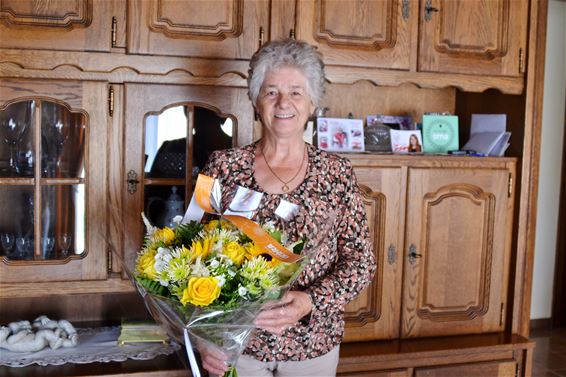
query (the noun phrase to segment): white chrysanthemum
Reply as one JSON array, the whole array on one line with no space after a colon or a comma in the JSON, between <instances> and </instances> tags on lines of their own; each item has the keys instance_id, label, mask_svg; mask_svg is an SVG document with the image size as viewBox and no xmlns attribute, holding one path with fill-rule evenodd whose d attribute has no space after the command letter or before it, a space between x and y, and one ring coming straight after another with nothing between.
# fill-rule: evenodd
<instances>
[{"instance_id":1,"label":"white chrysanthemum","mask_svg":"<svg viewBox=\"0 0 566 377\"><path fill-rule=\"evenodd\" d=\"M215 277L217 280L217 285L220 287L222 287L224 284L226 280L225 276L223 275L218 275L220 276L215 276Z\"/></svg>"},{"instance_id":2,"label":"white chrysanthemum","mask_svg":"<svg viewBox=\"0 0 566 377\"><path fill-rule=\"evenodd\" d=\"M248 291L249 290L244 287L240 286L238 289L238 293L241 297L246 298Z\"/></svg>"},{"instance_id":3,"label":"white chrysanthemum","mask_svg":"<svg viewBox=\"0 0 566 377\"><path fill-rule=\"evenodd\" d=\"M204 263L202 263L201 259L199 256L191 268L191 275L198 277L206 277L210 276L210 272Z\"/></svg>"},{"instance_id":4,"label":"white chrysanthemum","mask_svg":"<svg viewBox=\"0 0 566 377\"><path fill-rule=\"evenodd\" d=\"M210 261L210 267L213 268L218 268L216 267L220 266L220 261L217 261L219 260L215 258Z\"/></svg>"},{"instance_id":5,"label":"white chrysanthemum","mask_svg":"<svg viewBox=\"0 0 566 377\"><path fill-rule=\"evenodd\" d=\"M156 271L160 276L161 272L162 272L167 270L172 257L171 256L171 250L167 248L161 247L159 247L155 256L155 269Z\"/></svg>"}]
</instances>

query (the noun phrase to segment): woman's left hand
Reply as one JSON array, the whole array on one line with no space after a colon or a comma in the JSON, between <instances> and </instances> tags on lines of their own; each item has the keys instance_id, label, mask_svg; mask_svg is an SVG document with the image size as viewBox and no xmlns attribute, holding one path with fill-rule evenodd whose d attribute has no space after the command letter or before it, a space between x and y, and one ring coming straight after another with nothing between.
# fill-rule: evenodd
<instances>
[{"instance_id":1,"label":"woman's left hand","mask_svg":"<svg viewBox=\"0 0 566 377\"><path fill-rule=\"evenodd\" d=\"M284 295L281 300L269 304L258 316L253 323L258 327L277 335L281 335L285 329L295 325L300 319L309 314L312 310L312 302L311 298L307 293L299 291L287 291Z\"/></svg>"}]
</instances>

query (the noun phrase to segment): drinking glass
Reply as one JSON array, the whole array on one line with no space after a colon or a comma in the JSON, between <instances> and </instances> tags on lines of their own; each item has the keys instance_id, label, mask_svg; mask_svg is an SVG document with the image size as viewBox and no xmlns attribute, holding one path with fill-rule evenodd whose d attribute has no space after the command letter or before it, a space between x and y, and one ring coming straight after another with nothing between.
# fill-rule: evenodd
<instances>
[{"instance_id":1,"label":"drinking glass","mask_svg":"<svg viewBox=\"0 0 566 377\"><path fill-rule=\"evenodd\" d=\"M0 236L0 242L4 251L5 251L5 255L9 255L14 245L15 240L15 236L11 233L2 233Z\"/></svg>"},{"instance_id":2,"label":"drinking glass","mask_svg":"<svg viewBox=\"0 0 566 377\"><path fill-rule=\"evenodd\" d=\"M42 242L43 258L46 259L53 259L54 256L53 253L55 245L55 237L49 236L45 236L43 237L42 238Z\"/></svg>"},{"instance_id":3,"label":"drinking glass","mask_svg":"<svg viewBox=\"0 0 566 377\"><path fill-rule=\"evenodd\" d=\"M70 234L64 233L59 236L59 246L61 250L61 256L64 257L68 257L72 242L72 237Z\"/></svg>"},{"instance_id":4,"label":"drinking glass","mask_svg":"<svg viewBox=\"0 0 566 377\"><path fill-rule=\"evenodd\" d=\"M27 102L17 103L12 105L8 108L0 113L0 128L4 137L4 142L10 147L10 156L9 165L10 173L15 174L19 174L21 171L18 161L17 151L20 143L23 139L29 125L33 106L32 100Z\"/></svg>"},{"instance_id":5,"label":"drinking glass","mask_svg":"<svg viewBox=\"0 0 566 377\"><path fill-rule=\"evenodd\" d=\"M15 242L17 252L12 259L26 260L31 259L32 255L33 247L33 241L32 237L28 236L19 236L21 237L16 237Z\"/></svg>"}]
</instances>

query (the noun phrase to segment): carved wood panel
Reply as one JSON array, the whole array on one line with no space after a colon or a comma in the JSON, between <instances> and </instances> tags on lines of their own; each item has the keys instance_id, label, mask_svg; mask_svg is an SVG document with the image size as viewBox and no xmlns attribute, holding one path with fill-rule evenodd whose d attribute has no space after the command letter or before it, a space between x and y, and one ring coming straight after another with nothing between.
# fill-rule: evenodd
<instances>
[{"instance_id":1,"label":"carved wood panel","mask_svg":"<svg viewBox=\"0 0 566 377\"><path fill-rule=\"evenodd\" d=\"M327 64L354 66L380 67L398 69L409 69L411 50L410 46L416 34L416 22L411 22L417 15L418 2L411 0L378 0L374 1L352 0L339 1L327 0L302 0L297 3L295 20L296 28L296 37L318 46Z\"/></svg>"},{"instance_id":2,"label":"carved wood panel","mask_svg":"<svg viewBox=\"0 0 566 377\"><path fill-rule=\"evenodd\" d=\"M422 230L424 238L423 263L424 278L421 294L417 304L417 315L421 318L436 321L467 320L486 313L489 305L493 231L495 211L495 200L492 194L484 192L479 188L472 185L462 184L454 184L441 187L437 192L426 193L423 201ZM445 286L446 280L456 287L465 287L465 289L453 289ZM448 230L438 230L446 225L447 218L450 222ZM443 279L435 278L436 274L443 275Z\"/></svg>"},{"instance_id":3,"label":"carved wood panel","mask_svg":"<svg viewBox=\"0 0 566 377\"><path fill-rule=\"evenodd\" d=\"M505 322L509 255L510 203L507 194L509 171L501 170L460 168L456 169L420 168L411 168L409 172L405 253L402 323L402 333L404 337L474 333L501 330Z\"/></svg>"},{"instance_id":4,"label":"carved wood panel","mask_svg":"<svg viewBox=\"0 0 566 377\"><path fill-rule=\"evenodd\" d=\"M112 32L113 18L120 21L120 26L117 30L125 30L124 24L126 4L123 0L0 0L0 48L10 48L19 49L77 51L104 51L109 52L112 46ZM60 61L59 65L66 63L75 64L75 59L68 61ZM117 31L115 35L118 41L122 39L124 35L117 35Z\"/></svg>"},{"instance_id":5,"label":"carved wood panel","mask_svg":"<svg viewBox=\"0 0 566 377\"><path fill-rule=\"evenodd\" d=\"M269 2L265 0L256 0L252 1L236 0L197 1L189 0L145 0L128 2L128 25L127 48L130 53L195 57L207 57L229 59L249 59L258 48L261 36L267 41L269 14ZM242 71L242 75L248 74Z\"/></svg>"},{"instance_id":6,"label":"carved wood panel","mask_svg":"<svg viewBox=\"0 0 566 377\"><path fill-rule=\"evenodd\" d=\"M348 327L362 327L369 322L375 322L381 317L382 311L382 302L378 299L382 297L383 283L383 274L377 273L373 281L369 286L360 296L358 296L355 302L347 307L345 313L345 319L348 323ZM368 187L364 185L359 185L362 193L370 228L370 238L373 244L375 258L380 261L384 260L384 239L382 235L385 233L386 198L382 193L374 192Z\"/></svg>"},{"instance_id":7,"label":"carved wood panel","mask_svg":"<svg viewBox=\"0 0 566 377\"><path fill-rule=\"evenodd\" d=\"M402 274L402 260L398 254L402 241L400 228L402 221L400 202L403 187L401 169L397 167L381 168L363 164L354 166L365 205L370 231L370 236L377 264L377 269L372 283L345 307L346 328L344 338L345 342L378 339L391 339L397 337L399 333L401 282Z\"/></svg>"},{"instance_id":8,"label":"carved wood panel","mask_svg":"<svg viewBox=\"0 0 566 377\"><path fill-rule=\"evenodd\" d=\"M313 33L319 43L355 48L377 50L384 48L391 48L396 43L397 26L396 9L397 1L382 2L384 1L361 2L348 10L352 17L342 17L345 10L344 3L335 1L320 0L317 8L316 21ZM368 15L372 15L372 22L364 22Z\"/></svg>"},{"instance_id":9,"label":"carved wood panel","mask_svg":"<svg viewBox=\"0 0 566 377\"><path fill-rule=\"evenodd\" d=\"M0 3L0 20L9 25L14 26L43 26L69 29L88 26L92 22L93 9L91 0L60 0L56 1L42 0L31 1L13 0L2 0Z\"/></svg>"},{"instance_id":10,"label":"carved wood panel","mask_svg":"<svg viewBox=\"0 0 566 377\"><path fill-rule=\"evenodd\" d=\"M511 0L494 0L483 2L481 6L467 1L448 1L442 0L441 5L442 12L438 15L439 19L435 41L435 49L440 52L461 55L479 55L486 59L491 59L496 56L502 56L506 54L508 49L510 14L509 4Z\"/></svg>"},{"instance_id":11,"label":"carved wood panel","mask_svg":"<svg viewBox=\"0 0 566 377\"><path fill-rule=\"evenodd\" d=\"M153 7L149 16L149 24L151 30L161 32L169 37L178 38L200 38L222 40L229 38L239 37L243 30L243 0L223 1L219 1L207 2L207 6L203 7L199 2L183 2L167 0L157 0L153 2Z\"/></svg>"},{"instance_id":12,"label":"carved wood panel","mask_svg":"<svg viewBox=\"0 0 566 377\"><path fill-rule=\"evenodd\" d=\"M472 74L485 74L511 76L521 76L524 71L525 58L526 34L522 25L527 20L527 1L521 0L461 1L439 0L425 0L419 25L421 31L418 64L419 70L424 71L450 72Z\"/></svg>"}]
</instances>

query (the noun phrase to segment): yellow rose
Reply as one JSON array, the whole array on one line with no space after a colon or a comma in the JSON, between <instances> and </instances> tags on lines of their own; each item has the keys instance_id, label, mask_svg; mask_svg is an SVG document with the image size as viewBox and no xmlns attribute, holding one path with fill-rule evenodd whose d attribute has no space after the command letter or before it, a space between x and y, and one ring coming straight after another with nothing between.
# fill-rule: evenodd
<instances>
[{"instance_id":1,"label":"yellow rose","mask_svg":"<svg viewBox=\"0 0 566 377\"><path fill-rule=\"evenodd\" d=\"M164 228L156 230L153 236L154 241L157 242L161 241L165 243L165 245L170 245L173 241L175 238L175 231L168 227L164 227Z\"/></svg>"},{"instance_id":2,"label":"yellow rose","mask_svg":"<svg viewBox=\"0 0 566 377\"><path fill-rule=\"evenodd\" d=\"M210 232L219 227L219 221L217 220L212 220L206 224L203 229L207 232Z\"/></svg>"},{"instance_id":3,"label":"yellow rose","mask_svg":"<svg viewBox=\"0 0 566 377\"><path fill-rule=\"evenodd\" d=\"M208 306L219 297L221 289L216 278L212 277L191 277L188 286L184 291L180 301L184 306L188 303L199 306Z\"/></svg>"},{"instance_id":4,"label":"yellow rose","mask_svg":"<svg viewBox=\"0 0 566 377\"><path fill-rule=\"evenodd\" d=\"M155 261L156 250L150 249L139 257L137 263L136 270L142 275L154 280L156 279L157 275L154 265Z\"/></svg>"},{"instance_id":5,"label":"yellow rose","mask_svg":"<svg viewBox=\"0 0 566 377\"><path fill-rule=\"evenodd\" d=\"M244 248L236 242L228 242L230 243L224 245L223 249L223 253L230 258L235 265L240 266L243 262L246 255L246 252Z\"/></svg>"}]
</instances>

